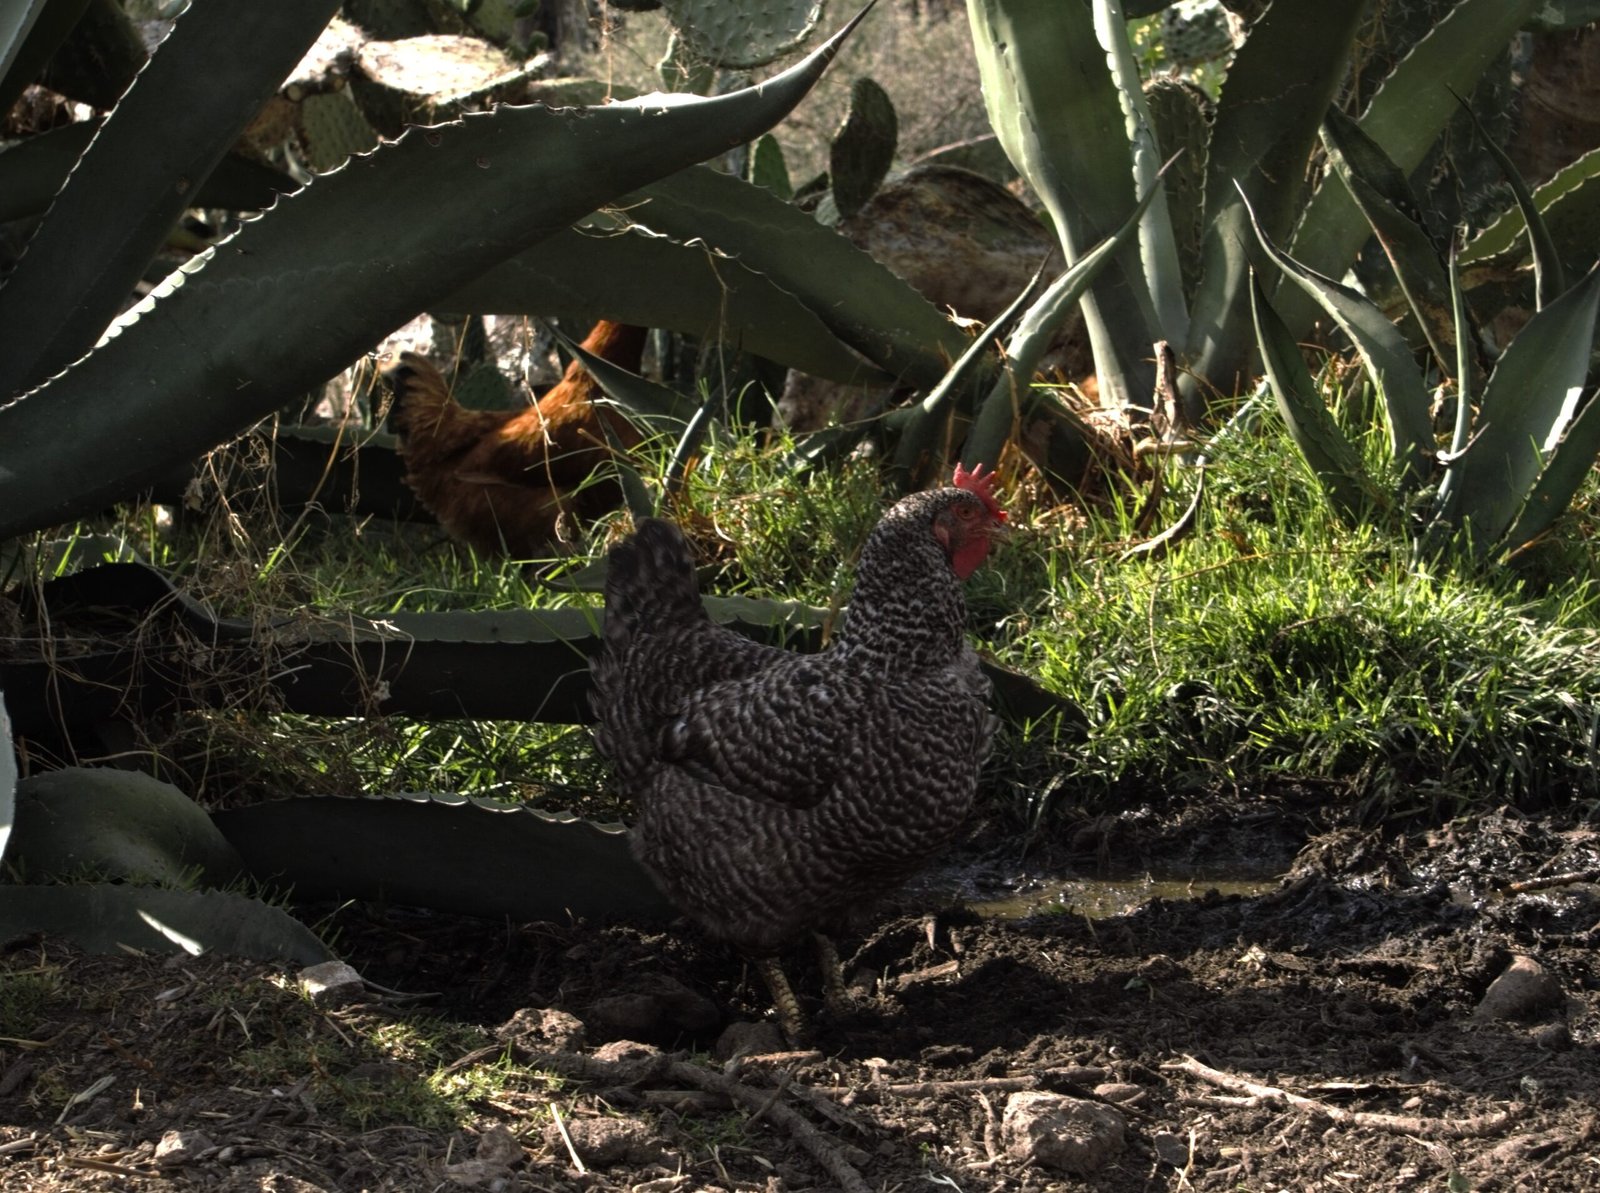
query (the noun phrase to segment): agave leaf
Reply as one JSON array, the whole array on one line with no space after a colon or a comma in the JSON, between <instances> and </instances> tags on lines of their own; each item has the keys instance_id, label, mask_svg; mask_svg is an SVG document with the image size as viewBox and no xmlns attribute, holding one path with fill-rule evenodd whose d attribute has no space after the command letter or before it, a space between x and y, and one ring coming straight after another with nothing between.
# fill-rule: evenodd
<instances>
[{"instance_id":1,"label":"agave leaf","mask_svg":"<svg viewBox=\"0 0 1600 1193\"><path fill-rule=\"evenodd\" d=\"M642 476L632 463L625 446L609 422L600 422L601 429L613 452L610 464L616 471L626 506L635 519L654 516L658 505ZM560 582L543 581L547 586L572 591L601 591L583 587L589 578L581 575L576 581L569 575ZM601 578L603 582L604 573L602 560Z\"/></svg>"},{"instance_id":2,"label":"agave leaf","mask_svg":"<svg viewBox=\"0 0 1600 1193\"><path fill-rule=\"evenodd\" d=\"M1334 106L1327 111L1322 136L1333 165L1378 238L1430 347L1447 375L1457 369L1456 336L1449 279L1439 252L1421 223L1420 208L1406 178L1350 117Z\"/></svg>"},{"instance_id":3,"label":"agave leaf","mask_svg":"<svg viewBox=\"0 0 1600 1193\"><path fill-rule=\"evenodd\" d=\"M26 881L69 881L87 873L104 880L186 884L198 872L206 884L220 885L238 878L241 862L198 804L176 787L144 774L113 769L70 767L34 775L17 785L15 831L7 866Z\"/></svg>"},{"instance_id":4,"label":"agave leaf","mask_svg":"<svg viewBox=\"0 0 1600 1193\"><path fill-rule=\"evenodd\" d=\"M968 0L968 12L989 121L1012 163L1038 195L1052 219L1067 261L1071 264L1116 228L1136 202L1124 115L1088 5L1081 3L1041 3L1036 0ZM1146 359L1149 345L1162 335L1136 250L1127 245L1082 302L1083 314L1105 400L1115 406L1133 405L1149 392L1154 373Z\"/></svg>"},{"instance_id":5,"label":"agave leaf","mask_svg":"<svg viewBox=\"0 0 1600 1193\"><path fill-rule=\"evenodd\" d=\"M699 450L714 419L716 409L720 404L714 396L708 395L690 419L676 445L668 464L663 483L663 494L674 493L681 485L691 461Z\"/></svg>"},{"instance_id":6,"label":"agave leaf","mask_svg":"<svg viewBox=\"0 0 1600 1193\"><path fill-rule=\"evenodd\" d=\"M608 398L623 410L644 420L647 425L656 426L663 422L683 425L694 415L689 399L669 387L649 380L589 351L554 325L546 324L547 328L569 353L578 359L594 378Z\"/></svg>"},{"instance_id":7,"label":"agave leaf","mask_svg":"<svg viewBox=\"0 0 1600 1193\"><path fill-rule=\"evenodd\" d=\"M0 151L0 222L41 215L49 206L102 123L96 118L52 129L13 144ZM203 181L192 199L192 206L225 208L231 211L254 211L270 205L278 195L296 190L300 185L286 174L246 158L229 153Z\"/></svg>"},{"instance_id":8,"label":"agave leaf","mask_svg":"<svg viewBox=\"0 0 1600 1193\"><path fill-rule=\"evenodd\" d=\"M785 461L792 472L801 473L813 469L830 467L846 459L869 435L876 419L868 418L830 426L808 434L799 439Z\"/></svg>"},{"instance_id":9,"label":"agave leaf","mask_svg":"<svg viewBox=\"0 0 1600 1193\"><path fill-rule=\"evenodd\" d=\"M789 291L842 341L881 369L920 389L935 386L947 367L967 346L967 338L944 314L893 273L831 229L763 189L705 166L677 172L618 202L632 222L684 242L702 240Z\"/></svg>"},{"instance_id":10,"label":"agave leaf","mask_svg":"<svg viewBox=\"0 0 1600 1193\"><path fill-rule=\"evenodd\" d=\"M244 896L212 890L194 891L122 885L59 886L0 885L0 937L8 939L39 933L64 939L91 953L118 954L133 950L153 953L220 954L270 962L290 962L304 967L330 960L334 955L309 929L282 910Z\"/></svg>"},{"instance_id":11,"label":"agave leaf","mask_svg":"<svg viewBox=\"0 0 1600 1193\"><path fill-rule=\"evenodd\" d=\"M843 382L888 384L894 380L844 345L827 326L776 279L754 271L744 261L701 243L686 243L639 226L625 228L608 216L596 216L577 226L561 230L530 249L499 264L440 301L434 309L442 315L490 314L563 315L590 322L603 316L634 325L668 329L771 359L815 376ZM884 269L863 255L859 270Z\"/></svg>"},{"instance_id":12,"label":"agave leaf","mask_svg":"<svg viewBox=\"0 0 1600 1193\"><path fill-rule=\"evenodd\" d=\"M1369 378L1384 399L1393 455L1408 486L1417 486L1427 479L1435 451L1429 398L1421 375L1400 332L1374 303L1358 292L1305 267L1276 249L1251 214L1253 228L1265 255L1318 302L1355 344Z\"/></svg>"},{"instance_id":13,"label":"agave leaf","mask_svg":"<svg viewBox=\"0 0 1600 1193\"><path fill-rule=\"evenodd\" d=\"M1459 0L1393 69L1358 121L1363 130L1405 175L1415 170L1455 109L1451 91L1468 94L1490 64L1542 0ZM1328 276L1344 276L1370 231L1344 185L1337 183L1322 185L1313 196L1289 246L1289 254L1309 268ZM1273 294L1279 311L1294 335L1302 334L1315 317L1317 303L1309 296L1279 288Z\"/></svg>"},{"instance_id":14,"label":"agave leaf","mask_svg":"<svg viewBox=\"0 0 1600 1193\"><path fill-rule=\"evenodd\" d=\"M970 345L955 362L938 385L919 403L909 408L900 424L893 469L898 487L903 490L912 488L930 470L942 470L945 456L939 439L949 426L960 396L969 393L980 365L1007 334L1013 322L1030 300L1043 274L1042 264L1025 287Z\"/></svg>"},{"instance_id":15,"label":"agave leaf","mask_svg":"<svg viewBox=\"0 0 1600 1193\"><path fill-rule=\"evenodd\" d=\"M1190 417L1197 422L1201 414L1199 381L1227 395L1241 390L1253 337L1246 316L1253 241L1246 199L1273 240L1286 240L1305 204L1301 180L1323 115L1344 79L1348 57L1365 4L1357 0L1276 0L1253 26L1234 59L1214 121L1207 164L1201 275L1191 306L1192 319L1186 351L1195 378L1179 378Z\"/></svg>"},{"instance_id":16,"label":"agave leaf","mask_svg":"<svg viewBox=\"0 0 1600 1193\"><path fill-rule=\"evenodd\" d=\"M492 266L623 193L766 130L796 105L834 55L853 22L806 59L758 86L714 98L651 96L594 109L564 110L505 106L447 126L415 129L303 189L167 279L152 296L118 321L106 343L48 384L0 409L0 538L84 515L131 494L175 464L193 458L342 368L375 340Z\"/></svg>"},{"instance_id":17,"label":"agave leaf","mask_svg":"<svg viewBox=\"0 0 1600 1193\"><path fill-rule=\"evenodd\" d=\"M288 0L234 11L229 5L195 4L184 12L97 133L0 292L0 327L5 327L12 348L0 358L0 395L16 394L43 381L89 349L125 303L183 211L195 203L195 192L317 37L337 9L339 0Z\"/></svg>"},{"instance_id":18,"label":"agave leaf","mask_svg":"<svg viewBox=\"0 0 1600 1193\"><path fill-rule=\"evenodd\" d=\"M1131 45L1121 0L1094 0L1093 14L1096 33L1107 58L1122 110L1137 190L1148 194L1156 187L1153 198L1143 201L1139 230L1140 258L1162 338L1181 345L1187 338L1189 317L1172 218L1169 213L1166 192L1156 184L1165 170L1162 147L1157 143L1155 125Z\"/></svg>"},{"instance_id":19,"label":"agave leaf","mask_svg":"<svg viewBox=\"0 0 1600 1193\"><path fill-rule=\"evenodd\" d=\"M1254 322L1259 347L1277 404L1291 435L1327 495L1331 505L1346 524L1359 525L1366 510L1386 507L1379 488L1368 474L1358 452L1334 421L1300 354L1299 345L1270 304L1257 280L1252 279L1251 293Z\"/></svg>"},{"instance_id":20,"label":"agave leaf","mask_svg":"<svg viewBox=\"0 0 1600 1193\"><path fill-rule=\"evenodd\" d=\"M1541 309L1566 290L1564 270L1551 233L1539 213L1539 208L1526 182L1510 157L1491 137L1473 109L1457 94L1457 101L1470 118L1481 140L1495 160L1514 197L1527 229L1535 274L1535 309Z\"/></svg>"},{"instance_id":21,"label":"agave leaf","mask_svg":"<svg viewBox=\"0 0 1600 1193\"><path fill-rule=\"evenodd\" d=\"M1592 149L1532 191L1534 204L1544 215L1547 226L1554 225L1557 214L1574 205L1593 211L1600 201L1600 149ZM1461 252L1461 264L1468 266L1482 262L1511 250L1526 228L1526 222L1520 207L1513 206L1480 232Z\"/></svg>"},{"instance_id":22,"label":"agave leaf","mask_svg":"<svg viewBox=\"0 0 1600 1193\"><path fill-rule=\"evenodd\" d=\"M1596 269L1531 319L1503 353L1484 390L1479 409L1478 427L1470 444L1448 467L1457 476L1441 515L1449 525L1469 532L1474 551L1482 555L1499 543L1526 502L1547 461L1574 418L1586 378L1600 300L1600 269ZM1559 478L1555 478L1549 493L1558 492Z\"/></svg>"},{"instance_id":23,"label":"agave leaf","mask_svg":"<svg viewBox=\"0 0 1600 1193\"><path fill-rule=\"evenodd\" d=\"M1600 454L1600 403L1592 400L1582 408L1550 451L1543 470L1504 540L1508 553L1519 550L1545 531L1568 506L1578 490L1593 472L1596 459Z\"/></svg>"},{"instance_id":24,"label":"agave leaf","mask_svg":"<svg viewBox=\"0 0 1600 1193\"><path fill-rule=\"evenodd\" d=\"M1016 391L1019 383L1027 387L1055 333L1091 282L1121 245L1143 226L1143 217L1154 201L1165 194L1162 179L1166 166L1157 171L1135 209L1119 229L1062 274L1025 312L1006 345L1004 371L981 403L965 441L960 461L969 469L982 462L995 467L1026 403ZM1032 293L1032 284L1002 318L1010 316L1017 305Z\"/></svg>"},{"instance_id":25,"label":"agave leaf","mask_svg":"<svg viewBox=\"0 0 1600 1193\"><path fill-rule=\"evenodd\" d=\"M87 5L87 0L14 0L10 4L0 5L0 112L9 112L12 106L77 23Z\"/></svg>"},{"instance_id":26,"label":"agave leaf","mask_svg":"<svg viewBox=\"0 0 1600 1193\"><path fill-rule=\"evenodd\" d=\"M674 915L671 907L631 855L621 825L599 825L571 816L456 795L406 793L375 797L303 797L220 811L214 817L220 830L236 846L254 878L290 890L304 899L348 898L376 899L487 917L561 921L572 915L661 921Z\"/></svg>"}]
</instances>

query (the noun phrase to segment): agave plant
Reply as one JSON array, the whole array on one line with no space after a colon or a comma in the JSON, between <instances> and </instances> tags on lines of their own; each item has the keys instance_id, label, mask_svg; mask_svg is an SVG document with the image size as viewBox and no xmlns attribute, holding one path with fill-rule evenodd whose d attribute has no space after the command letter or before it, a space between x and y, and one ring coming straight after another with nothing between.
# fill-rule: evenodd
<instances>
[{"instance_id":1,"label":"agave plant","mask_svg":"<svg viewBox=\"0 0 1600 1193\"><path fill-rule=\"evenodd\" d=\"M652 96L586 109L512 105L407 132L283 197L227 154L243 127L326 24L334 0L299 0L239 18L205 2L189 7L88 141L77 127L41 135L0 153L0 195L34 195L39 228L0 291L0 320L8 345L0 371L0 540L95 511L189 461L332 376L417 312L603 316L726 342L827 378L934 385L968 341L947 317L845 240L765 188L691 164L757 138L801 100L855 22L802 61L760 85L718 97ZM198 201L267 209L160 281L146 300L120 315L183 211ZM0 65L8 87L38 71L37 35L64 0L34 0L20 21L0 29ZM253 190L220 190L219 176L243 174ZM137 212L137 219L104 219L105 211Z\"/></svg>"},{"instance_id":2,"label":"agave plant","mask_svg":"<svg viewBox=\"0 0 1600 1193\"><path fill-rule=\"evenodd\" d=\"M1454 409L1448 446L1437 448L1428 379L1400 331L1370 298L1280 251L1259 222L1253 227L1262 251L1283 278L1321 308L1356 346L1367 379L1381 397L1393 467L1392 482L1373 474L1327 408L1300 355L1297 340L1258 280L1252 286L1255 329L1274 395L1293 438L1337 510L1348 521L1402 515L1421 554L1482 562L1513 555L1547 529L1568 504L1600 454L1600 412L1590 400L1591 355L1600 303L1600 266L1593 266L1574 286L1564 286L1564 266L1532 196L1504 154L1499 155L1528 231L1536 278L1536 312L1502 351L1486 341L1471 318L1456 255L1441 260L1418 221L1419 208L1399 169L1355 124L1333 110L1325 128L1331 157L1386 251L1415 320L1433 350L1438 374L1454 380Z\"/></svg>"},{"instance_id":3,"label":"agave plant","mask_svg":"<svg viewBox=\"0 0 1600 1193\"><path fill-rule=\"evenodd\" d=\"M1343 86L1367 5L1364 0L1277 0L1251 25L1228 70L1215 111L1207 120L1168 94L1147 97L1141 85L1121 0L1050 4L1031 0L967 0L991 122L1013 164L1039 195L1051 217L1069 262L1077 260L1124 218L1161 163L1181 149L1188 160L1142 217L1137 242L1121 248L1083 302L1103 398L1138 416L1147 405L1153 379L1151 343L1167 340L1185 363L1185 408L1191 422L1205 419L1212 397L1231 399L1246 378L1255 341L1250 318L1250 265L1259 264L1246 205L1269 238L1321 274L1342 277L1371 233L1337 173L1306 183L1324 114ZM1455 109L1452 91L1465 94L1540 6L1537 0L1460 0L1399 61L1354 121L1404 175L1417 167ZM1293 335L1303 335L1319 311L1318 304L1269 275L1264 282Z\"/></svg>"}]
</instances>

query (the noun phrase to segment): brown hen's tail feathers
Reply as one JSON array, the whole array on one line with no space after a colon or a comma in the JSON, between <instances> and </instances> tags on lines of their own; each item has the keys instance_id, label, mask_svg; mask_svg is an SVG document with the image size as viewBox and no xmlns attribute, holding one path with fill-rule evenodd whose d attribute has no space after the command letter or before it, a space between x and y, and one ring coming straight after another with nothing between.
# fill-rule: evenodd
<instances>
[{"instance_id":1,"label":"brown hen's tail feathers","mask_svg":"<svg viewBox=\"0 0 1600 1193\"><path fill-rule=\"evenodd\" d=\"M610 550L605 591L605 636L607 648L619 657L637 632L706 618L706 614L699 595L691 552L681 530L672 522L654 518L640 519L634 534Z\"/></svg>"}]
</instances>

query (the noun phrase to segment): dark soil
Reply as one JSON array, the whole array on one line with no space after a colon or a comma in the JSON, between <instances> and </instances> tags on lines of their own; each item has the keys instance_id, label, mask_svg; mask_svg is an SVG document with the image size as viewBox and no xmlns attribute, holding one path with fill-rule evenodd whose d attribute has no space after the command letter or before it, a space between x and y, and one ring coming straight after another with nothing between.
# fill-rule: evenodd
<instances>
[{"instance_id":1,"label":"dark soil","mask_svg":"<svg viewBox=\"0 0 1600 1193\"><path fill-rule=\"evenodd\" d=\"M982 919L963 909L891 919L867 936L847 966L861 992L848 1021L818 1019L813 1051L787 1050L760 1023L767 997L740 957L687 929L649 934L624 926L494 924L395 909L343 908L331 917L341 951L371 984L438 996L413 1002L377 991L338 1009L313 1006L289 971L224 959L85 956L50 940L13 943L0 965L0 1185L7 1189L429 1190L816 1189L1577 1190L1600 1188L1600 830L1569 815L1534 820L1503 812L1397 837L1348 828L1311 838L1284 879L1264 895L1160 899L1126 915L1094 920L1060 912L1018 922ZM1100 1134L1076 1159L1027 1154L1004 1127L1008 1103L1025 1086L1063 1096L1069 1112L1098 1122ZM1146 825L1174 856L1239 816L1237 807L1180 836ZM819 990L816 972L797 957L789 969L803 995ZM1507 969L1532 975L1499 1010ZM1095 829L1129 844L1138 817ZM756 1054L726 1062L739 1034ZM1282 824L1258 824L1259 840L1282 836Z\"/></svg>"}]
</instances>

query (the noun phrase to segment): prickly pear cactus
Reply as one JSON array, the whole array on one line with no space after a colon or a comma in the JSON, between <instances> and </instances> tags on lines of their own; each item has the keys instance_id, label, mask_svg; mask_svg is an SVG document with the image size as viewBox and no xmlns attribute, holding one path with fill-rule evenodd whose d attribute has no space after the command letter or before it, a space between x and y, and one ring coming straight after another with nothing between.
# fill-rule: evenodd
<instances>
[{"instance_id":1,"label":"prickly pear cactus","mask_svg":"<svg viewBox=\"0 0 1600 1193\"><path fill-rule=\"evenodd\" d=\"M1175 78L1165 77L1150 81L1144 93L1163 161L1182 151L1165 176L1167 202L1177 247L1185 294L1192 296L1198 281L1203 233L1204 186L1210 133L1211 103L1198 86Z\"/></svg>"},{"instance_id":2,"label":"prickly pear cactus","mask_svg":"<svg viewBox=\"0 0 1600 1193\"><path fill-rule=\"evenodd\" d=\"M769 132L756 141L750 154L748 180L754 184L772 191L786 200L793 198L794 191L781 145Z\"/></svg>"},{"instance_id":3,"label":"prickly pear cactus","mask_svg":"<svg viewBox=\"0 0 1600 1193\"><path fill-rule=\"evenodd\" d=\"M1163 11L1161 19L1162 44L1170 62L1177 66L1193 66L1225 56L1238 47L1243 37L1243 21L1217 0L1179 0Z\"/></svg>"},{"instance_id":4,"label":"prickly pear cactus","mask_svg":"<svg viewBox=\"0 0 1600 1193\"><path fill-rule=\"evenodd\" d=\"M834 200L841 218L847 218L864 206L882 182L893 162L897 143L898 123L894 106L887 92L870 77L861 77L852 86L850 108L830 147L830 168Z\"/></svg>"},{"instance_id":5,"label":"prickly pear cactus","mask_svg":"<svg viewBox=\"0 0 1600 1193\"><path fill-rule=\"evenodd\" d=\"M1479 229L1496 212L1511 205L1498 164L1479 138L1470 116L1458 111L1411 177L1429 231L1440 244L1446 243L1458 223ZM1393 69L1416 47L1453 8L1456 0L1383 0L1373 5L1356 40L1357 55L1352 64L1353 92L1344 109L1357 116ZM1515 135L1518 94L1513 80L1525 63L1518 61L1525 49L1516 42L1487 65L1477 84L1464 98L1491 140L1508 147ZM1383 261L1374 259L1380 274L1387 268Z\"/></svg>"},{"instance_id":6,"label":"prickly pear cactus","mask_svg":"<svg viewBox=\"0 0 1600 1193\"><path fill-rule=\"evenodd\" d=\"M352 155L369 151L377 147L378 136L356 106L348 88L308 96L299 104L299 141L308 163L315 172L324 173L337 167Z\"/></svg>"},{"instance_id":7,"label":"prickly pear cactus","mask_svg":"<svg viewBox=\"0 0 1600 1193\"><path fill-rule=\"evenodd\" d=\"M690 49L715 66L732 69L746 69L764 65L802 45L821 19L825 0L661 0L671 23Z\"/></svg>"}]
</instances>

